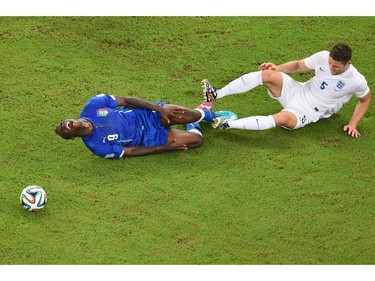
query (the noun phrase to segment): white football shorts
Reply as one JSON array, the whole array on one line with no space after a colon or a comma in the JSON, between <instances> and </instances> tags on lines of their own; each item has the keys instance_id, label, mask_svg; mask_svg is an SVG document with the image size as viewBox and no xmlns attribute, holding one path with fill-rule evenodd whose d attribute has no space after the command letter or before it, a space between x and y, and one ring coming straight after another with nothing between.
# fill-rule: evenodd
<instances>
[{"instance_id":1,"label":"white football shorts","mask_svg":"<svg viewBox=\"0 0 375 281\"><path fill-rule=\"evenodd\" d=\"M297 119L297 125L293 129L301 128L305 126L310 123L316 122L319 120L319 116L317 112L314 112L313 107L307 100L305 90L304 83L296 81L286 74L281 72L283 79L283 84L281 94L278 98L273 96L268 89L268 93L270 97L278 101L282 105L283 109L282 111L286 111L291 112L296 115Z\"/></svg>"}]
</instances>

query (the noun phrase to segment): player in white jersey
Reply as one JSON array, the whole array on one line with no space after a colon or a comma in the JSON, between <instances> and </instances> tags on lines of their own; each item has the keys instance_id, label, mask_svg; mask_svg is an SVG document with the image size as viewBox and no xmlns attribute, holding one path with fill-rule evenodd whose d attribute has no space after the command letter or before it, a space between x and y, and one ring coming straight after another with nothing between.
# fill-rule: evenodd
<instances>
[{"instance_id":1,"label":"player in white jersey","mask_svg":"<svg viewBox=\"0 0 375 281\"><path fill-rule=\"evenodd\" d=\"M236 120L225 120L217 117L213 124L214 128L230 129L263 130L278 127L283 127L287 129L297 129L323 118L327 118L338 111L354 95L359 99L350 121L342 128L352 137L360 136L357 126L369 107L371 97L371 93L365 78L351 63L352 50L348 45L338 44L329 51L322 51L304 59L288 62L277 66L271 62L263 63L259 66L259 71L248 73L234 80L221 89L214 88L206 79L202 81L203 90L206 101L214 101L228 95L246 92L260 85L266 86L271 97L279 101L283 108L280 112L267 116L253 116ZM305 83L296 81L286 74L304 71L315 70L315 76Z\"/></svg>"}]
</instances>

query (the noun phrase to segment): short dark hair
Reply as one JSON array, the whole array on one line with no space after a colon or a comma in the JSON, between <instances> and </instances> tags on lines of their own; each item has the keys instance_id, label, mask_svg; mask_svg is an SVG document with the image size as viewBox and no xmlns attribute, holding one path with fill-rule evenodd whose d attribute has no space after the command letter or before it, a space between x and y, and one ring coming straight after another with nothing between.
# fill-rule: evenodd
<instances>
[{"instance_id":1,"label":"short dark hair","mask_svg":"<svg viewBox=\"0 0 375 281\"><path fill-rule=\"evenodd\" d=\"M352 50L348 45L339 43L341 44L339 44L335 45L331 50L330 52L330 56L333 60L341 62L344 64L348 63L351 59L352 55Z\"/></svg>"}]
</instances>

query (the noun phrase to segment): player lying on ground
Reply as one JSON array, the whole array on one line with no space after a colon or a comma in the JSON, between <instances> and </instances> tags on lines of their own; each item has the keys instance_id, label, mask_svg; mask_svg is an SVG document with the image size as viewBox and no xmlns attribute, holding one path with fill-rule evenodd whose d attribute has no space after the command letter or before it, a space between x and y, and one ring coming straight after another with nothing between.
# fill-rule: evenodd
<instances>
[{"instance_id":1,"label":"player lying on ground","mask_svg":"<svg viewBox=\"0 0 375 281\"><path fill-rule=\"evenodd\" d=\"M228 129L263 130L281 126L288 129L298 129L308 124L335 114L354 94L359 100L348 124L342 128L353 138L360 136L357 126L369 107L371 97L371 93L366 80L351 63L352 50L348 45L338 44L329 51L322 51L304 59L285 63L277 66L270 62L261 64L258 71L246 74L234 80L221 89L216 89L206 80L202 81L206 101L213 101L228 95L247 92L261 84L268 88L268 94L282 105L283 110L278 113L267 116L253 116L236 120L225 120L218 117L212 125L216 128ZM297 82L285 73L291 73L311 70L315 70L315 76L305 83Z\"/></svg>"},{"instance_id":2,"label":"player lying on ground","mask_svg":"<svg viewBox=\"0 0 375 281\"><path fill-rule=\"evenodd\" d=\"M85 145L96 155L106 158L118 158L128 156L139 156L178 150L185 150L202 146L203 139L199 121L213 122L216 114L210 110L212 103L204 103L195 109L190 109L180 106L167 103L151 103L137 98L116 96L101 94L90 98L84 107L79 119L66 119L57 125L55 132L65 139L73 139L77 137L81 137ZM170 127L177 124L186 124L186 132Z\"/></svg>"}]
</instances>

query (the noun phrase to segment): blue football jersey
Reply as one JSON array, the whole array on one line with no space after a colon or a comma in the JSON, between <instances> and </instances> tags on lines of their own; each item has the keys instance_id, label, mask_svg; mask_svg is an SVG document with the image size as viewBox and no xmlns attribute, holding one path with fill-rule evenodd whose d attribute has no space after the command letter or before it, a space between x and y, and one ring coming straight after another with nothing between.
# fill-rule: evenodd
<instances>
[{"instance_id":1,"label":"blue football jersey","mask_svg":"<svg viewBox=\"0 0 375 281\"><path fill-rule=\"evenodd\" d=\"M123 156L124 151L124 147L137 146L157 146L167 143L167 134L171 127L165 127L160 124L161 116L159 113L151 110L137 108L123 107L117 107L117 100L111 95L100 94L89 99L79 117L90 121L94 126L94 130L90 135L82 137L84 144L96 155L106 158L119 158Z\"/></svg>"}]
</instances>

